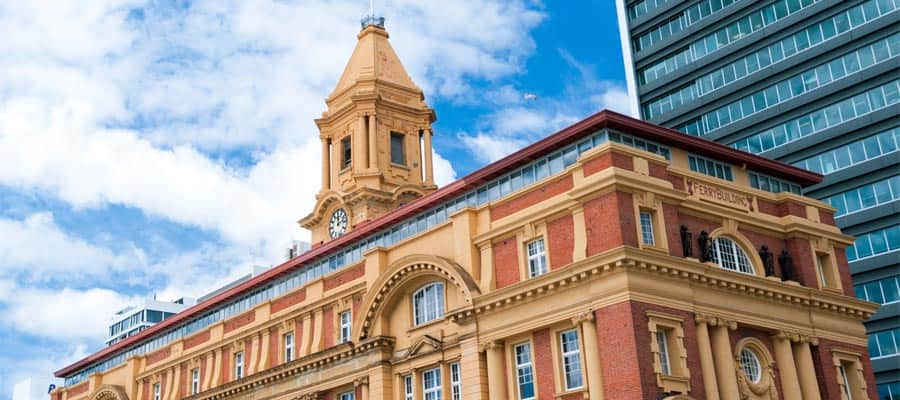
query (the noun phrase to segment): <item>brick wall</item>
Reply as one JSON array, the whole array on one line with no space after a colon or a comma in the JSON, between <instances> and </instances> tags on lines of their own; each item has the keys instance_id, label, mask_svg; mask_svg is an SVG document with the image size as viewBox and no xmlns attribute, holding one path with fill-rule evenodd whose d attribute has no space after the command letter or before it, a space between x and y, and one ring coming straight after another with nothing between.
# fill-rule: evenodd
<instances>
[{"instance_id":1,"label":"brick wall","mask_svg":"<svg viewBox=\"0 0 900 400\"><path fill-rule=\"evenodd\" d=\"M329 277L324 280L324 290L329 290L361 277L365 274L365 269L364 262L353 267L351 267Z\"/></svg>"},{"instance_id":2,"label":"brick wall","mask_svg":"<svg viewBox=\"0 0 900 400\"><path fill-rule=\"evenodd\" d=\"M790 238L785 241L787 250L791 256L793 261L794 271L801 285L809 287L818 287L816 268L811 246L809 240L798 238Z\"/></svg>"},{"instance_id":3,"label":"brick wall","mask_svg":"<svg viewBox=\"0 0 900 400\"><path fill-rule=\"evenodd\" d=\"M574 223L572 215L568 215L547 223L548 246L550 264L550 268L554 270L565 266L572 263L572 257L574 249Z\"/></svg>"},{"instance_id":4,"label":"brick wall","mask_svg":"<svg viewBox=\"0 0 900 400\"><path fill-rule=\"evenodd\" d=\"M612 192L584 203L584 208L587 243L587 252L589 256L623 245L637 247L637 236L633 202L631 194L620 192Z\"/></svg>"},{"instance_id":5,"label":"brick wall","mask_svg":"<svg viewBox=\"0 0 900 400\"><path fill-rule=\"evenodd\" d=\"M665 229L667 238L667 244L671 255L679 257L684 257L683 249L681 245L680 227L681 225L677 208L677 206L671 204L663 203L661 212L665 226L663 228Z\"/></svg>"},{"instance_id":6,"label":"brick wall","mask_svg":"<svg viewBox=\"0 0 900 400\"><path fill-rule=\"evenodd\" d=\"M275 313L291 306L299 303L305 300L306 296L306 289L302 288L294 291L277 299L273 301L271 308L271 312Z\"/></svg>"},{"instance_id":7,"label":"brick wall","mask_svg":"<svg viewBox=\"0 0 900 400\"><path fill-rule=\"evenodd\" d=\"M491 208L491 222L524 209L572 189L573 185L573 181L571 175L567 175L534 189L522 195L501 203Z\"/></svg>"},{"instance_id":8,"label":"brick wall","mask_svg":"<svg viewBox=\"0 0 900 400\"><path fill-rule=\"evenodd\" d=\"M631 156L613 152L608 152L589 160L583 164L583 168L584 176L589 176L611 167L615 167L628 170L633 170L633 161Z\"/></svg>"},{"instance_id":9,"label":"brick wall","mask_svg":"<svg viewBox=\"0 0 900 400\"><path fill-rule=\"evenodd\" d=\"M281 355L279 351L282 345L284 338L278 328L270 328L269 343L267 351L267 358L265 368L270 368L280 363L281 361Z\"/></svg>"},{"instance_id":10,"label":"brick wall","mask_svg":"<svg viewBox=\"0 0 900 400\"><path fill-rule=\"evenodd\" d=\"M520 279L519 267L518 248L515 237L511 237L493 244L493 259L495 280L497 289L510 285L519 281Z\"/></svg>"},{"instance_id":11,"label":"brick wall","mask_svg":"<svg viewBox=\"0 0 900 400\"><path fill-rule=\"evenodd\" d=\"M607 400L646 399L652 398L649 393L644 393L641 382L641 363L638 359L646 352L634 351L639 348L635 335L636 328L634 322L632 304L626 301L595 310L595 320L597 325L598 341L600 348L601 371L604 384L604 395Z\"/></svg>"},{"instance_id":12,"label":"brick wall","mask_svg":"<svg viewBox=\"0 0 900 400\"><path fill-rule=\"evenodd\" d=\"M89 382L84 382L84 383L74 386L68 389L67 393L68 397L72 397L85 393L89 390Z\"/></svg>"},{"instance_id":13,"label":"brick wall","mask_svg":"<svg viewBox=\"0 0 900 400\"><path fill-rule=\"evenodd\" d=\"M188 338L184 340L184 344L183 345L185 350L189 349L198 345L204 343L210 339L210 330L207 329Z\"/></svg>"},{"instance_id":14,"label":"brick wall","mask_svg":"<svg viewBox=\"0 0 900 400\"><path fill-rule=\"evenodd\" d=\"M817 378L821 394L823 399L840 399L841 395L836 368L833 362L833 349L838 348L855 352L860 353L867 387L870 399L878 399L877 389L867 348L837 342L825 339L819 339L819 344L811 348L816 369Z\"/></svg>"},{"instance_id":15,"label":"brick wall","mask_svg":"<svg viewBox=\"0 0 900 400\"><path fill-rule=\"evenodd\" d=\"M223 384L229 382L232 375L230 369L230 363L233 355L229 348L226 348L222 353L221 367L220 376L220 384Z\"/></svg>"},{"instance_id":16,"label":"brick wall","mask_svg":"<svg viewBox=\"0 0 900 400\"><path fill-rule=\"evenodd\" d=\"M166 347L162 349L148 355L146 360L146 364L149 365L163 360L167 358L171 355L171 347Z\"/></svg>"},{"instance_id":17,"label":"brick wall","mask_svg":"<svg viewBox=\"0 0 900 400\"><path fill-rule=\"evenodd\" d=\"M535 388L538 398L545 399L553 399L556 389L555 374L553 365L552 344L551 335L549 329L543 329L533 332L532 337L534 361ZM513 354L511 359L516 356ZM516 396L516 393L511 394Z\"/></svg>"},{"instance_id":18,"label":"brick wall","mask_svg":"<svg viewBox=\"0 0 900 400\"><path fill-rule=\"evenodd\" d=\"M223 333L227 333L249 324L255 320L255 310L251 310L224 322Z\"/></svg>"}]
</instances>

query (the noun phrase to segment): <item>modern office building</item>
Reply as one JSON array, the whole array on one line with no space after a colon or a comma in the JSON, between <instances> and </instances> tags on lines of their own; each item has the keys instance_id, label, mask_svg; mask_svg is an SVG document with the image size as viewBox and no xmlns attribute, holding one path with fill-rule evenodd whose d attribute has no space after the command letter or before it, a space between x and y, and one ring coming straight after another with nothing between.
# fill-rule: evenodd
<instances>
[{"instance_id":1,"label":"modern office building","mask_svg":"<svg viewBox=\"0 0 900 400\"><path fill-rule=\"evenodd\" d=\"M645 120L826 175L821 183L803 189L803 194L824 200L836 208L835 222L846 233L859 238L847 252L857 297L884 305L867 324L876 376L883 398L900 399L900 289L898 283L900 256L900 201L900 152L900 111L898 87L900 80L900 0L617 0L628 87L633 99L633 113ZM764 190L800 190L771 177L755 174L749 183Z\"/></svg>"},{"instance_id":2,"label":"modern office building","mask_svg":"<svg viewBox=\"0 0 900 400\"><path fill-rule=\"evenodd\" d=\"M196 303L196 299L186 298L182 298L175 301L159 301L155 299L144 299L138 304L128 306L118 311L113 315L112 320L108 329L109 336L105 343L111 345L137 334L159 322L188 308Z\"/></svg>"},{"instance_id":3,"label":"modern office building","mask_svg":"<svg viewBox=\"0 0 900 400\"><path fill-rule=\"evenodd\" d=\"M819 184L821 175L608 111L600 112L439 189L432 180L431 137L435 114L391 47L382 19L366 19L353 54L317 123L322 144L322 185L313 210L299 222L311 231L314 248L122 341L58 370L66 385L51 392L51 400L298 399L377 400L628 400L635 399L810 400L877 397L866 345L864 322L877 306L854 298L845 251L854 242L834 225L833 211L825 203L787 191L774 193L752 187L752 177L767 176L793 189Z\"/></svg>"}]
</instances>

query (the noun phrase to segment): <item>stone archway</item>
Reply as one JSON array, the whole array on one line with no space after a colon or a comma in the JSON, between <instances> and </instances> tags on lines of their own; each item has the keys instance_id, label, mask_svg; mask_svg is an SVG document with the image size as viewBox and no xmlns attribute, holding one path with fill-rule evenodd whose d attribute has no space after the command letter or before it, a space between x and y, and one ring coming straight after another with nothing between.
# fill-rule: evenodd
<instances>
[{"instance_id":1,"label":"stone archway","mask_svg":"<svg viewBox=\"0 0 900 400\"><path fill-rule=\"evenodd\" d=\"M123 387L116 385L101 385L87 398L90 400L129 400L129 399Z\"/></svg>"},{"instance_id":2,"label":"stone archway","mask_svg":"<svg viewBox=\"0 0 900 400\"><path fill-rule=\"evenodd\" d=\"M477 284L467 271L455 263L442 257L429 255L411 255L398 260L381 275L367 294L362 303L362 318L354 335L357 340L367 338L377 316L382 312L383 305L388 301L396 289L412 279L425 275L437 276L447 281L459 290L462 294L465 302L471 306L473 295L480 293Z\"/></svg>"}]
</instances>

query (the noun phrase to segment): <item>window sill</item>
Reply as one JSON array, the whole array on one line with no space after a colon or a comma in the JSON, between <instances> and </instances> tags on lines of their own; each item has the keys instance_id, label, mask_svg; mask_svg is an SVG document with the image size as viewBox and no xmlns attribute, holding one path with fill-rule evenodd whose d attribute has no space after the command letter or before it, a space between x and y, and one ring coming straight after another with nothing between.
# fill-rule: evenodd
<instances>
[{"instance_id":1,"label":"window sill","mask_svg":"<svg viewBox=\"0 0 900 400\"><path fill-rule=\"evenodd\" d=\"M641 249L655 252L668 255L669 253L668 249L667 248L654 245L641 244L640 247Z\"/></svg>"},{"instance_id":2,"label":"window sill","mask_svg":"<svg viewBox=\"0 0 900 400\"><path fill-rule=\"evenodd\" d=\"M657 373L658 382L658 386L666 392L671 392L688 393L690 389L689 377L685 376L680 376L666 375L661 373Z\"/></svg>"},{"instance_id":3,"label":"window sill","mask_svg":"<svg viewBox=\"0 0 900 400\"><path fill-rule=\"evenodd\" d=\"M554 394L554 398L558 399L566 396L578 393L583 393L584 398L588 398L588 389L586 385L582 386L583 387L561 391L563 392L558 392Z\"/></svg>"},{"instance_id":4,"label":"window sill","mask_svg":"<svg viewBox=\"0 0 900 400\"><path fill-rule=\"evenodd\" d=\"M408 171L408 170L412 169L410 167L404 164L399 164L392 162L391 161L391 166L394 167L403 169Z\"/></svg>"}]
</instances>

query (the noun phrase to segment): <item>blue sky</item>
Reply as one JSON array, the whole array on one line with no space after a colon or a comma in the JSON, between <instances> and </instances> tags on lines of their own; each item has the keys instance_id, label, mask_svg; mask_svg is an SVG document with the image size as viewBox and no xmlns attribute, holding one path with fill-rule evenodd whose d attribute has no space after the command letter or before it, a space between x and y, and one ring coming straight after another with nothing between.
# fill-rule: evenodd
<instances>
[{"instance_id":1,"label":"blue sky","mask_svg":"<svg viewBox=\"0 0 900 400\"><path fill-rule=\"evenodd\" d=\"M289 240L309 238L294 222L311 210L319 183L318 138L313 120L324 108L323 98L332 90L354 46L359 17L369 8L365 0L311 1L215 1L94 0L75 2L0 2L0 31L16 33L0 42L0 311L0 399L10 398L13 383L29 377L41 385L50 384L52 371L101 348L110 314L130 303L155 294L162 299L199 295L251 270L251 266L279 264ZM444 184L603 108L628 109L613 1L543 3L536 1L431 2L395 0L376 2L376 8L385 14L393 46L439 116L435 129L436 179ZM537 94L537 100L525 101L524 93Z\"/></svg>"}]
</instances>

